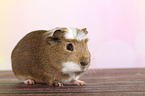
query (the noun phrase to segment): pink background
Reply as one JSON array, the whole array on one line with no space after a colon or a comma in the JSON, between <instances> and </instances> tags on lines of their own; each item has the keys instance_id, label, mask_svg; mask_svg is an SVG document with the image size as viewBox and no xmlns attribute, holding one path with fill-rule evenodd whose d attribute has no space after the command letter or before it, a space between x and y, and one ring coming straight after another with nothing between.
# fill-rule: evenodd
<instances>
[{"instance_id":1,"label":"pink background","mask_svg":"<svg viewBox=\"0 0 145 96\"><path fill-rule=\"evenodd\" d=\"M92 55L92 59L90 68L134 68L145 67L145 0L0 0L0 45L1 43L0 52L0 70L11 70L11 63L10 58L11 52L14 47L19 40L26 34L31 31L36 30L44 29L45 30L51 29L57 27L75 27L82 28L87 27L89 32L88 36L90 39L88 45Z\"/></svg>"}]
</instances>

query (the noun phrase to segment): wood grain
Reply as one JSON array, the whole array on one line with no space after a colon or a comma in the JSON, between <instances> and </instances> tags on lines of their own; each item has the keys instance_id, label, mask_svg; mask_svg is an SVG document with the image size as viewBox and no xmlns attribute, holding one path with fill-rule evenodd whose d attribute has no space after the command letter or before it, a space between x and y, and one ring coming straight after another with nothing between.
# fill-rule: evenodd
<instances>
[{"instance_id":1,"label":"wood grain","mask_svg":"<svg viewBox=\"0 0 145 96\"><path fill-rule=\"evenodd\" d=\"M145 96L145 69L98 69L93 70L89 70L80 78L88 84L84 86L77 86L73 84L65 84L64 87L51 87L43 83L38 83L35 85L26 85L22 83L22 80L18 80L11 71L0 71L0 96L13 96L30 95L39 96L48 95L53 96L51 95L66 96L91 96Z\"/></svg>"}]
</instances>

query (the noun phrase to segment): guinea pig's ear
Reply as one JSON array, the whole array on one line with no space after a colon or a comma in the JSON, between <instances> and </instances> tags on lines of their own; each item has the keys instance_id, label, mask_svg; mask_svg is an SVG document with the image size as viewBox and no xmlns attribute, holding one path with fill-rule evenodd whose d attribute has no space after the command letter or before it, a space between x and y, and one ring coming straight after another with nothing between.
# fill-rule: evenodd
<instances>
[{"instance_id":1,"label":"guinea pig's ear","mask_svg":"<svg viewBox=\"0 0 145 96\"><path fill-rule=\"evenodd\" d=\"M55 30L55 32L53 34L53 38L64 39L64 31L60 30Z\"/></svg>"},{"instance_id":2,"label":"guinea pig's ear","mask_svg":"<svg viewBox=\"0 0 145 96\"><path fill-rule=\"evenodd\" d=\"M58 42L59 42L57 38L55 39L52 37L47 37L46 40L47 44L52 45L57 43Z\"/></svg>"},{"instance_id":3,"label":"guinea pig's ear","mask_svg":"<svg viewBox=\"0 0 145 96\"><path fill-rule=\"evenodd\" d=\"M83 28L81 31L85 33L87 36L88 33L87 28Z\"/></svg>"},{"instance_id":4,"label":"guinea pig's ear","mask_svg":"<svg viewBox=\"0 0 145 96\"><path fill-rule=\"evenodd\" d=\"M53 36L51 37L47 37L46 42L50 45L56 44L56 43L60 42L60 40L64 39L64 31L60 30L56 30L53 34Z\"/></svg>"}]
</instances>

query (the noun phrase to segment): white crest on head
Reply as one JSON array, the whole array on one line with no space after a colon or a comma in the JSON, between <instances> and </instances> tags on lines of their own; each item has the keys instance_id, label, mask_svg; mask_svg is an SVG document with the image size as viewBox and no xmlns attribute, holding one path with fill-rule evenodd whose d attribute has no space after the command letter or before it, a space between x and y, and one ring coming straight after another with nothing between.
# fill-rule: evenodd
<instances>
[{"instance_id":1,"label":"white crest on head","mask_svg":"<svg viewBox=\"0 0 145 96\"><path fill-rule=\"evenodd\" d=\"M80 30L76 29L78 28L67 27L67 31L65 35L65 38L68 39L76 39L80 41L84 39L86 39L86 35L88 34L86 34Z\"/></svg>"},{"instance_id":2,"label":"white crest on head","mask_svg":"<svg viewBox=\"0 0 145 96\"><path fill-rule=\"evenodd\" d=\"M55 28L47 31L50 33L49 36L53 36L53 33L57 30L65 29L66 31L65 36L64 34L65 39L75 39L80 41L87 38L86 37L87 34L81 30L76 28L70 27L57 27Z\"/></svg>"},{"instance_id":3,"label":"white crest on head","mask_svg":"<svg viewBox=\"0 0 145 96\"><path fill-rule=\"evenodd\" d=\"M64 62L66 63L62 63L62 72L66 74L69 74L74 72L81 71L81 67L77 64L74 62Z\"/></svg>"}]
</instances>

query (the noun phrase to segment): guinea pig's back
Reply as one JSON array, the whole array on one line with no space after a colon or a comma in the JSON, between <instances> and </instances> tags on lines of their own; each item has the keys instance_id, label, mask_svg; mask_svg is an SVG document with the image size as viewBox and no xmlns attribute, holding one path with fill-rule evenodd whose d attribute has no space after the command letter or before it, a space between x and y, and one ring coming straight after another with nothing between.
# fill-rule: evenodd
<instances>
[{"instance_id":1,"label":"guinea pig's back","mask_svg":"<svg viewBox=\"0 0 145 96\"><path fill-rule=\"evenodd\" d=\"M32 64L36 63L34 62L39 62L36 60L39 60L38 55L37 57L39 50L39 49L41 45L41 43L43 39L43 34L48 31L43 30L40 30L38 31L34 31L29 33L20 40L13 50L11 56L12 63L12 67L13 71L16 76L17 77L21 79L25 79L30 77L29 76L31 73Z\"/></svg>"}]
</instances>

